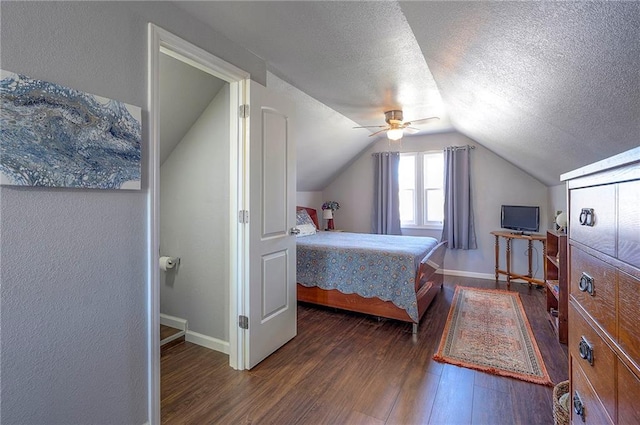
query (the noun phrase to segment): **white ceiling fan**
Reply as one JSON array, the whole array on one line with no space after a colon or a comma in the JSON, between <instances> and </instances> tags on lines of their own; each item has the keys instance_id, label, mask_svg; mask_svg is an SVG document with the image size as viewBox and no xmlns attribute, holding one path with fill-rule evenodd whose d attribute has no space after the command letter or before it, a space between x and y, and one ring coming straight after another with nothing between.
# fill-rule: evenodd
<instances>
[{"instance_id":1,"label":"white ceiling fan","mask_svg":"<svg viewBox=\"0 0 640 425\"><path fill-rule=\"evenodd\" d=\"M387 125L354 127L355 128L377 128L381 129L368 137L372 137L386 131L387 137L391 140L398 140L402 138L405 131L409 134L413 134L419 131L419 129L411 126L420 123L432 120L439 120L439 117L429 117L411 121L403 122L403 114L402 110L392 110L384 112Z\"/></svg>"}]
</instances>

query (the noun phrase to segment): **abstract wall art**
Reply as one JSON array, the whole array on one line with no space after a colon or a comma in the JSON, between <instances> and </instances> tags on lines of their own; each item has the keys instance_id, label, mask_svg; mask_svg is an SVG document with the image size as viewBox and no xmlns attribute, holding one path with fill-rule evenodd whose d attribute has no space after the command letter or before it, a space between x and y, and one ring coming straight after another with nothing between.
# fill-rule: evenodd
<instances>
[{"instance_id":1,"label":"abstract wall art","mask_svg":"<svg viewBox=\"0 0 640 425\"><path fill-rule=\"evenodd\" d=\"M0 70L0 185L113 189L140 189L142 128L141 123L141 108L22 75Z\"/></svg>"}]
</instances>

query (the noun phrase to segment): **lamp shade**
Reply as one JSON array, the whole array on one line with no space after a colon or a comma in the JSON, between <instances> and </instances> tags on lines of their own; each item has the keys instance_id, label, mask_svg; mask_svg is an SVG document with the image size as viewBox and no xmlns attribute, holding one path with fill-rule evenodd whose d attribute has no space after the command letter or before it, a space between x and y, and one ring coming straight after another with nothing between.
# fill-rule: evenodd
<instances>
[{"instance_id":1,"label":"lamp shade","mask_svg":"<svg viewBox=\"0 0 640 425\"><path fill-rule=\"evenodd\" d=\"M326 209L324 210L323 211L323 216L322 214L323 219L328 219L326 220L333 219L332 209Z\"/></svg>"},{"instance_id":2,"label":"lamp shade","mask_svg":"<svg viewBox=\"0 0 640 425\"><path fill-rule=\"evenodd\" d=\"M388 139L393 140L398 140L402 138L403 136L403 130L401 129L395 128L387 131L387 135Z\"/></svg>"}]
</instances>

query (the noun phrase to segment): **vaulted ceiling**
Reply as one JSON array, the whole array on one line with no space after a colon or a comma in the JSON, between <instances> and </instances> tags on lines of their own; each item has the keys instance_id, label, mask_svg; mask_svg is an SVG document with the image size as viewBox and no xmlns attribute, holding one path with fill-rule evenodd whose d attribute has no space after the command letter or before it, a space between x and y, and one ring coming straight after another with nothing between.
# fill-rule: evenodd
<instances>
[{"instance_id":1,"label":"vaulted ceiling","mask_svg":"<svg viewBox=\"0 0 640 425\"><path fill-rule=\"evenodd\" d=\"M320 190L372 141L367 130L353 130L352 126L384 124L384 110L402 109L407 120L437 115L442 120L421 125L421 134L457 130L549 185L559 184L559 174L640 145L640 2L448 2L426 1L395 2L289 1L233 2L180 2L176 5L265 60L278 88L295 98L305 131L298 142L298 190Z\"/></svg>"}]
</instances>

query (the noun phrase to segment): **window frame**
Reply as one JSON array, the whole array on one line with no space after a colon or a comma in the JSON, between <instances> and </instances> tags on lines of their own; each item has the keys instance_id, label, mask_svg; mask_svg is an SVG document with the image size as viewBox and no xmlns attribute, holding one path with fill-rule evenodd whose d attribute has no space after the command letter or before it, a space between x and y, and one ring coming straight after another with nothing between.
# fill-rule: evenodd
<instances>
[{"instance_id":1,"label":"window frame","mask_svg":"<svg viewBox=\"0 0 640 425\"><path fill-rule=\"evenodd\" d=\"M410 229L441 230L443 227L443 221L426 221L426 215L427 211L426 204L426 194L424 168L425 156L437 154L441 156L444 166L444 153L439 150L430 150L432 151L414 152L400 152L401 157L413 157L415 174L414 191L413 201L414 207L414 220L411 222L401 221L401 228ZM444 193L444 178L443 176L442 187L440 188ZM433 190L433 188L428 189Z\"/></svg>"}]
</instances>

